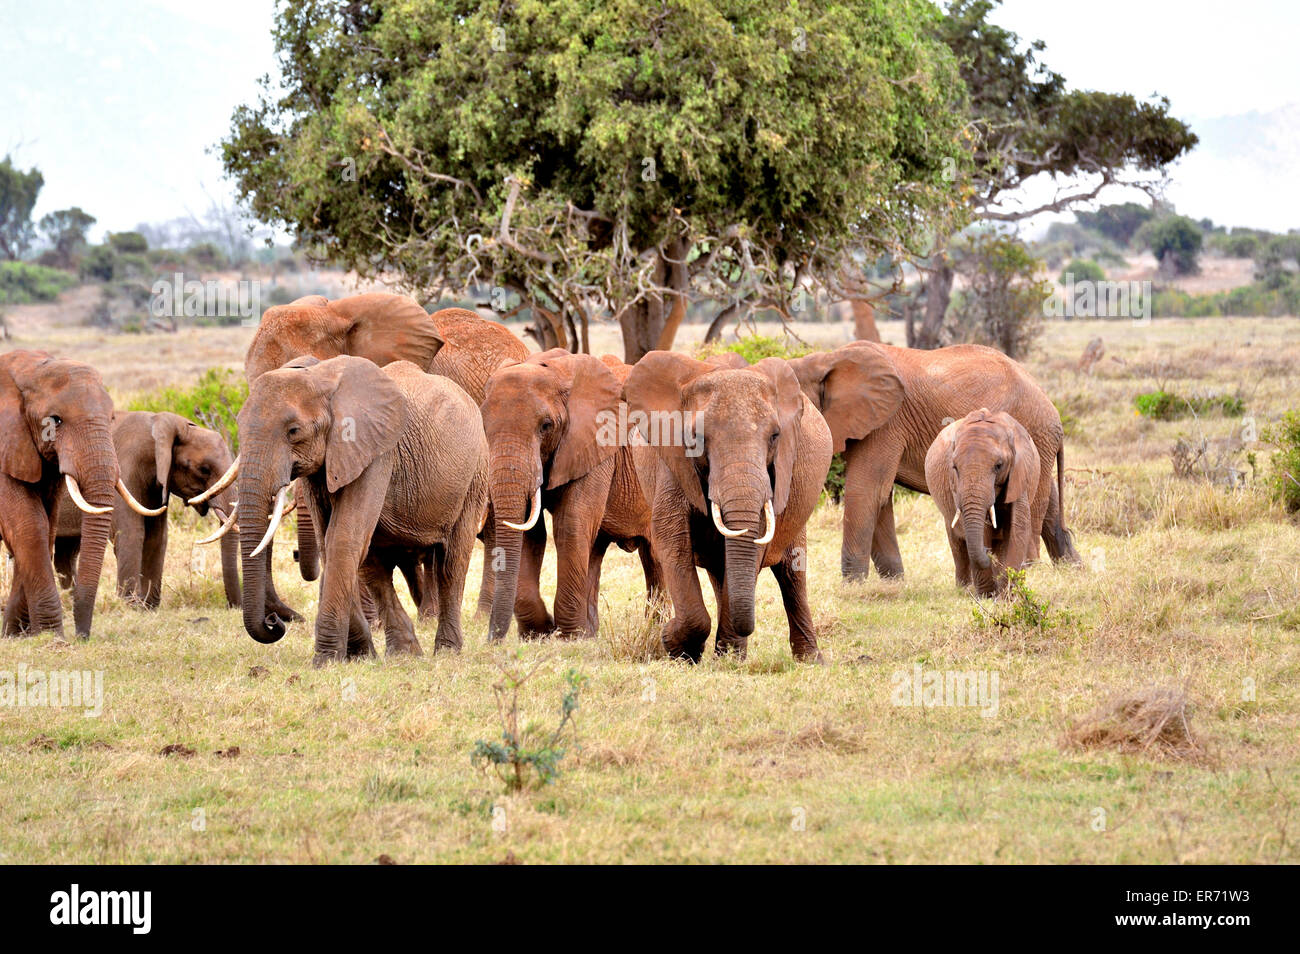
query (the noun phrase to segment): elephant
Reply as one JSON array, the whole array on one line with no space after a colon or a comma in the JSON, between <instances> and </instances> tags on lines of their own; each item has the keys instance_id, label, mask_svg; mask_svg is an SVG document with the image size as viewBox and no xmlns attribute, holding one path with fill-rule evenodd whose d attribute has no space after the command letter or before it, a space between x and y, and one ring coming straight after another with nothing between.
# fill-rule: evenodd
<instances>
[{"instance_id":1,"label":"elephant","mask_svg":"<svg viewBox=\"0 0 1300 954\"><path fill-rule=\"evenodd\" d=\"M698 663L709 635L710 619L702 598L696 566L708 571L719 610L715 652L744 654L755 625L755 589L759 569L770 568L779 585L787 617L792 654L800 661L822 661L806 595L806 523L820 496L832 458L831 433L785 360L768 357L748 367L722 367L675 352L652 351L640 360L627 377L623 395L643 437L632 450L644 498L651 502L651 545L662 568L675 611L662 638L669 655Z\"/></svg>"},{"instance_id":2,"label":"elephant","mask_svg":"<svg viewBox=\"0 0 1300 954\"><path fill-rule=\"evenodd\" d=\"M925 463L927 486L944 519L959 586L973 586L981 597L1003 593L1009 584L1005 569L1021 569L1033 560L1037 533L1032 523L1033 497L1040 489L1040 460L1036 446L1026 429L1007 412L992 412L983 407L946 426L929 449Z\"/></svg>"},{"instance_id":3,"label":"elephant","mask_svg":"<svg viewBox=\"0 0 1300 954\"><path fill-rule=\"evenodd\" d=\"M360 605L361 582L371 592L383 621L387 653L421 653L412 622L399 604L392 583L393 569L413 555L433 551L440 599L435 649L461 649L461 601L473 543L484 518L487 501L487 446L478 408L466 392L445 377L428 375L412 362L398 361L381 368L366 358L345 355L322 361L305 355L257 378L238 417L242 460L238 478L244 626L258 643L275 643L285 634L285 621L267 604L267 562L258 558L268 548L286 508L291 483L298 479L319 520L324 560L315 630L313 665L374 654L370 628Z\"/></svg>"},{"instance_id":4,"label":"elephant","mask_svg":"<svg viewBox=\"0 0 1300 954\"><path fill-rule=\"evenodd\" d=\"M129 412L117 415L111 430L122 478L136 498L160 511L157 516L140 516L121 499L115 505L110 532L118 567L118 596L151 610L159 606L168 536L167 504L172 494L184 501L203 493L232 464L232 456L222 436L173 413ZM54 554L56 570L61 586L71 586L80 546L83 517L64 490L60 493ZM228 606L240 606L237 537L227 535L220 538L223 581ZM214 509L228 530L234 511L234 494L228 489L209 501L195 505L201 516Z\"/></svg>"},{"instance_id":5,"label":"elephant","mask_svg":"<svg viewBox=\"0 0 1300 954\"><path fill-rule=\"evenodd\" d=\"M598 602L601 565L609 543L640 551L649 596L663 588L649 545L649 509L637 481L630 448L616 433L623 382L631 369L617 360L553 349L496 371L489 380L481 410L489 445L489 484L501 578L496 584L488 638L503 638L515 613L521 638L543 635L558 629L563 635L595 635L599 629ZM551 511L557 558L557 585L553 617L538 592L546 538L542 509Z\"/></svg>"},{"instance_id":6,"label":"elephant","mask_svg":"<svg viewBox=\"0 0 1300 954\"><path fill-rule=\"evenodd\" d=\"M1008 413L1025 426L1036 446L1042 466L1037 491L1031 496L1036 539L1040 533L1053 561L1081 562L1063 517L1064 436L1058 411L1023 366L993 348L976 345L955 345L933 350L912 349L858 340L832 351L790 359L804 392L827 420L837 452L844 452L845 478L841 571L847 579L864 579L873 559L882 578L902 577L903 567L895 532L891 490L895 483L928 494L924 457L945 424L981 407ZM1056 460L1057 480L1053 483L1050 462Z\"/></svg>"},{"instance_id":7,"label":"elephant","mask_svg":"<svg viewBox=\"0 0 1300 954\"><path fill-rule=\"evenodd\" d=\"M322 360L343 355L363 356L381 367L399 359L412 362L422 370L448 377L481 404L487 379L496 368L509 361L523 360L528 354L527 346L503 325L459 308L444 309L430 315L410 296L372 292L331 301L321 296L310 296L266 310L245 357L245 370L250 385L261 375L300 355L310 355ZM298 563L304 580L319 578L318 546L310 500L298 493ZM420 555L403 573L416 590L421 618L433 615L437 604L436 581L428 555ZM282 619L298 618L275 594L268 550L268 601ZM490 562L485 560L478 612L489 612L492 600ZM484 546L491 553L492 521L485 528ZM239 470L235 467L222 480L232 483Z\"/></svg>"},{"instance_id":8,"label":"elephant","mask_svg":"<svg viewBox=\"0 0 1300 954\"><path fill-rule=\"evenodd\" d=\"M59 485L65 485L75 506L85 513L82 530L82 554L72 587L75 634L85 639L90 635L96 595L116 497L119 493L137 513L157 515L134 499L122 481L111 432L115 408L98 372L87 364L57 358L44 351L16 350L0 355L0 537L14 557L14 576L2 623L5 637L47 631L64 636L62 607L51 560Z\"/></svg>"}]
</instances>

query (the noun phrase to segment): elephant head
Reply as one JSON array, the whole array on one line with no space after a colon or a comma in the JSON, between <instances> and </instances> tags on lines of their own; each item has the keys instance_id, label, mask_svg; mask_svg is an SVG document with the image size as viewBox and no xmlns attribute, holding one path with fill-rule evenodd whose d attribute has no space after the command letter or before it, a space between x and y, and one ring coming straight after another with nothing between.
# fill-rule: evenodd
<instances>
[{"instance_id":1,"label":"elephant head","mask_svg":"<svg viewBox=\"0 0 1300 954\"><path fill-rule=\"evenodd\" d=\"M890 358L881 346L867 342L855 342L832 351L817 353L788 361L803 391L825 419L830 429L835 453L844 452L847 440L860 440L889 420L901 406L905 395L903 382Z\"/></svg>"},{"instance_id":2,"label":"elephant head","mask_svg":"<svg viewBox=\"0 0 1300 954\"><path fill-rule=\"evenodd\" d=\"M985 543L985 517L1005 534L1011 531L1013 519L1027 519L1027 514L1012 514L1012 508L1031 494L1038 480L1039 461L1036 448L1023 426L1005 412L992 413L986 407L948 425L937 440L949 473L955 522L960 513L969 558L981 569L988 570L992 564ZM996 517L1001 510L1002 522Z\"/></svg>"},{"instance_id":3,"label":"elephant head","mask_svg":"<svg viewBox=\"0 0 1300 954\"><path fill-rule=\"evenodd\" d=\"M242 605L245 628L258 642L273 643L283 636L286 623L266 607L266 561L259 558L273 536L284 513L291 482L299 478L320 478L325 492L332 495L358 478L376 459L392 450L399 440L406 417L405 403L397 384L374 363L366 358L346 356L319 361L308 355L257 378L238 417L241 448L238 481L238 498L243 579Z\"/></svg>"},{"instance_id":4,"label":"elephant head","mask_svg":"<svg viewBox=\"0 0 1300 954\"><path fill-rule=\"evenodd\" d=\"M541 494L579 479L619 451L618 435L606 432L605 426L617 419L622 386L608 364L593 356L554 349L497 370L488 380L482 412L489 449L489 483L495 523L495 542L504 558L503 574L494 590L489 637L499 638L507 632L516 597L522 533L533 528L541 517Z\"/></svg>"},{"instance_id":5,"label":"elephant head","mask_svg":"<svg viewBox=\"0 0 1300 954\"><path fill-rule=\"evenodd\" d=\"M754 595L761 547L770 541L790 496L795 456L799 443L803 401L797 377L784 359L768 358L746 368L720 367L676 352L654 351L641 358L628 377L623 391L630 412L696 513L710 516L725 550L726 587L732 622L739 635L750 635L754 626ZM665 434L682 434L685 440L664 439Z\"/></svg>"},{"instance_id":6,"label":"elephant head","mask_svg":"<svg viewBox=\"0 0 1300 954\"><path fill-rule=\"evenodd\" d=\"M115 409L98 373L90 366L37 351L14 351L0 356L0 469L13 480L37 486L51 499L61 476L74 502L85 514L82 526L82 553L74 584L74 626L77 635L88 637L116 493L123 491L111 429ZM59 620L33 620L39 627L58 628Z\"/></svg>"},{"instance_id":7,"label":"elephant head","mask_svg":"<svg viewBox=\"0 0 1300 954\"><path fill-rule=\"evenodd\" d=\"M155 472L154 477L163 490L163 502L173 493L186 501L202 496L232 465L233 459L225 440L217 433L172 413L153 414L149 428ZM208 538L209 543L220 539L224 588L230 606L240 605L237 535L229 533L234 523L236 494L232 488L228 488L194 505L200 515L206 515L211 508L223 523L218 533ZM124 448L120 455L125 461L128 452Z\"/></svg>"}]
</instances>

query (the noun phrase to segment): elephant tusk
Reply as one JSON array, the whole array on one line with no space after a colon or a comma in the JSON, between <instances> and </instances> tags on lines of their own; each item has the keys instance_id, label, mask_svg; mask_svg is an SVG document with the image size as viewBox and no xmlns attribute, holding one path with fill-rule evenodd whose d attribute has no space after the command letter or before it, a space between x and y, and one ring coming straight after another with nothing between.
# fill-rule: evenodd
<instances>
[{"instance_id":1,"label":"elephant tusk","mask_svg":"<svg viewBox=\"0 0 1300 954\"><path fill-rule=\"evenodd\" d=\"M505 526L514 530L523 531L531 530L536 524L541 515L541 488L540 485L537 489L533 499L529 517L524 524L517 524L504 520L502 521Z\"/></svg>"},{"instance_id":2,"label":"elephant tusk","mask_svg":"<svg viewBox=\"0 0 1300 954\"><path fill-rule=\"evenodd\" d=\"M240 457L237 456L228 470L218 481L205 491L188 500L187 504L193 506L205 502L220 493L232 484L238 476L240 467Z\"/></svg>"},{"instance_id":3,"label":"elephant tusk","mask_svg":"<svg viewBox=\"0 0 1300 954\"><path fill-rule=\"evenodd\" d=\"M954 515L950 524L950 529L955 529L961 514L960 509L954 513Z\"/></svg>"},{"instance_id":4,"label":"elephant tusk","mask_svg":"<svg viewBox=\"0 0 1300 954\"><path fill-rule=\"evenodd\" d=\"M142 516L151 517L157 517L167 512L167 500L160 508L154 509L146 508L136 500L119 476L116 486L116 489L131 510Z\"/></svg>"},{"instance_id":5,"label":"elephant tusk","mask_svg":"<svg viewBox=\"0 0 1300 954\"><path fill-rule=\"evenodd\" d=\"M747 532L745 529L735 530L731 530L725 526L720 508L716 502L712 502L711 512L715 526L721 534L727 537L737 537Z\"/></svg>"},{"instance_id":6,"label":"elephant tusk","mask_svg":"<svg viewBox=\"0 0 1300 954\"><path fill-rule=\"evenodd\" d=\"M989 513L992 525L992 528L996 530L997 526L995 510L995 506L991 504Z\"/></svg>"},{"instance_id":7,"label":"elephant tusk","mask_svg":"<svg viewBox=\"0 0 1300 954\"><path fill-rule=\"evenodd\" d=\"M68 492L75 505L84 513L94 515L112 513L113 506L100 507L89 504L84 497L75 478L70 474L65 474L65 480Z\"/></svg>"},{"instance_id":8,"label":"elephant tusk","mask_svg":"<svg viewBox=\"0 0 1300 954\"><path fill-rule=\"evenodd\" d=\"M234 527L238 508L238 504L236 501L229 514L214 533L207 537L196 541L196 545L207 545L215 542L225 536Z\"/></svg>"},{"instance_id":9,"label":"elephant tusk","mask_svg":"<svg viewBox=\"0 0 1300 954\"><path fill-rule=\"evenodd\" d=\"M765 503L763 512L765 523L766 531L763 536L755 541L756 545L766 545L773 539L775 531L775 517L773 507L770 500Z\"/></svg>"},{"instance_id":10,"label":"elephant tusk","mask_svg":"<svg viewBox=\"0 0 1300 954\"><path fill-rule=\"evenodd\" d=\"M250 557L255 557L261 554L271 542L284 514L290 485L286 485L280 489L277 495L273 511L269 518L270 523L263 537L256 548L251 552Z\"/></svg>"}]
</instances>

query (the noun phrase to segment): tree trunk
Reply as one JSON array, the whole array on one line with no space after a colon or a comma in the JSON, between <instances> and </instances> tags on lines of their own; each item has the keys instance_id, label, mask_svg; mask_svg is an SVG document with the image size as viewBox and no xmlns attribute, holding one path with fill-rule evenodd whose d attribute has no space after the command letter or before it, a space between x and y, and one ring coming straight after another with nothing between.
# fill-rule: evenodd
<instances>
[{"instance_id":1,"label":"tree trunk","mask_svg":"<svg viewBox=\"0 0 1300 954\"><path fill-rule=\"evenodd\" d=\"M874 307L870 302L862 300L851 300L851 306L854 318L854 331L855 339L876 342L881 342L881 338L874 319Z\"/></svg>"},{"instance_id":2,"label":"tree trunk","mask_svg":"<svg viewBox=\"0 0 1300 954\"><path fill-rule=\"evenodd\" d=\"M940 347L943 324L949 304L954 276L954 272L945 254L938 259L934 270L925 283L925 313L921 327L915 333L909 346L921 349L932 349Z\"/></svg>"}]
</instances>

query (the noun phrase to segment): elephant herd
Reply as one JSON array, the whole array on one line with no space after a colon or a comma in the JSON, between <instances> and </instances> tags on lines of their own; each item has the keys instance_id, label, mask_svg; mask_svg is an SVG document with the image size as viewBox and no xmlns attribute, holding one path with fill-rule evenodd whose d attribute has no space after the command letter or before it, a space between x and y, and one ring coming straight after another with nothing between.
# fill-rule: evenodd
<instances>
[{"instance_id":1,"label":"elephant herd","mask_svg":"<svg viewBox=\"0 0 1300 954\"><path fill-rule=\"evenodd\" d=\"M149 609L160 603L170 496L217 518L220 526L199 543L220 543L226 600L242 609L245 630L260 643L276 642L299 614L280 599L272 573L274 537L286 513L297 510L296 562L304 580L320 580L312 659L316 665L373 654L372 628L383 627L387 652L421 653L416 631L393 586L400 571L422 617L437 617L435 650L462 647L461 602L476 537L485 546L478 608L495 640L516 620L520 636L596 634L602 560L610 544L639 553L648 596L664 593L672 602L662 641L669 655L698 662L712 627L696 568L707 571L717 606L716 651L744 653L754 626L758 571L770 568L780 589L795 658L821 659L807 597L807 522L820 497L834 452L846 462L841 570L846 578L902 575L892 507L894 484L932 495L946 523L958 582L988 596L1006 588L1006 572L1038 559L1040 538L1054 560L1079 561L1063 518L1063 433L1058 412L1024 368L993 349L962 345L925 352L861 341L805 357L747 362L731 353L700 361L681 352L653 351L634 364L556 349L534 355L503 325L458 308L429 313L406 295L367 294L331 301L317 295L266 311L245 357L249 394L238 416L239 455L233 458L222 437L174 414L116 413L95 369L33 350L0 354L0 537L14 558L13 582L4 613L4 635L64 630L58 584L72 588L76 635L88 637L105 548L114 542L120 596ZM548 532L541 511L550 511L557 566L554 602L548 607L539 585Z\"/></svg>"}]
</instances>

